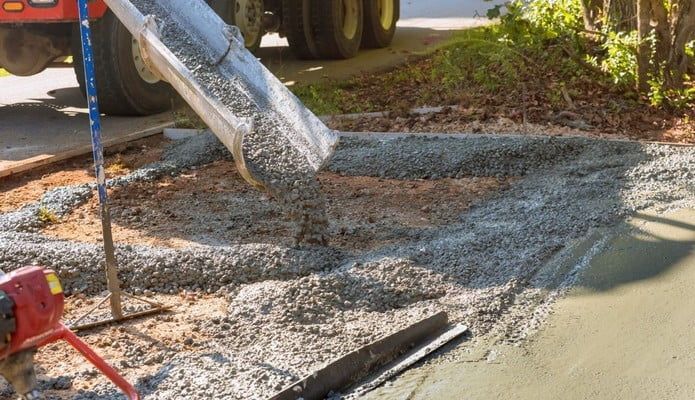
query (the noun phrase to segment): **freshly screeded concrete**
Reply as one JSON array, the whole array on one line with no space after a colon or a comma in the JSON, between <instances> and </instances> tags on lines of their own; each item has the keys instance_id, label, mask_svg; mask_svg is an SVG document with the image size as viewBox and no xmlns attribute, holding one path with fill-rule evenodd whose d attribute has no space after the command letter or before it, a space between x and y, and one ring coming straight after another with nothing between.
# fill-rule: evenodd
<instances>
[{"instance_id":1,"label":"freshly screeded concrete","mask_svg":"<svg viewBox=\"0 0 695 400\"><path fill-rule=\"evenodd\" d=\"M164 352L161 356L167 363L156 375L143 377L138 385L147 399L223 398L228 399L263 398L329 360L439 310L446 310L454 322L462 321L470 327L474 338L495 337L514 342L524 337L544 320L549 302L569 285L585 262L574 264L578 253L588 260L603 247L605 232L636 211L648 208L660 211L695 206L695 152L694 148L571 138L490 137L436 138L411 137L395 139L343 138L328 169L346 175L364 175L408 179L432 179L461 176L518 177L509 189L465 212L458 223L426 229L376 250L350 251L333 247L288 247L272 243L193 247L177 249L122 245L116 251L125 288L170 293L184 289L217 292L229 299L228 316L212 320L191 316L199 327L216 338L193 352ZM101 246L57 240L34 232L40 225L36 213L40 206L62 216L91 194L88 187L54 189L37 204L0 216L0 269L9 270L25 264L43 264L58 270L70 292L102 291ZM200 136L174 145L160 161L112 182L124 186L138 180L151 180L227 156L226 151L212 136ZM84 394L83 398L119 398L109 386ZM581 247L589 235L594 239L588 248ZM137 368L141 358L134 358L130 368Z\"/></svg>"},{"instance_id":2,"label":"freshly screeded concrete","mask_svg":"<svg viewBox=\"0 0 695 400\"><path fill-rule=\"evenodd\" d=\"M695 209L686 209L664 214L639 213L609 238L604 251L594 257L568 293L553 306L554 310L541 331L520 346L485 343L460 347L470 353L463 362L429 365L407 372L389 387L380 388L367 396L367 400L478 400L631 399L691 399L695 389L692 373L695 363L691 350L695 345L695 337L692 333L694 299L692 292L695 270Z\"/></svg>"}]
</instances>

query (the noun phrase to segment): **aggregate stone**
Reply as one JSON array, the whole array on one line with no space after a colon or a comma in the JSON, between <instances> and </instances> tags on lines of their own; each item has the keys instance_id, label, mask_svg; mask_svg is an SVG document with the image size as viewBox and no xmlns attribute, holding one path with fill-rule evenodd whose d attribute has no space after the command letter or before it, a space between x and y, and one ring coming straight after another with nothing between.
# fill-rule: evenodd
<instances>
[{"instance_id":1,"label":"aggregate stone","mask_svg":"<svg viewBox=\"0 0 695 400\"><path fill-rule=\"evenodd\" d=\"M142 378L138 384L146 399L224 398L231 399L263 398L334 358L437 311L446 310L452 320L465 322L476 336L502 332L510 341L521 340L527 330L538 325L538 310L548 305L557 283L566 277L548 274L546 266L568 262L573 244L600 233L635 213L644 209L666 211L695 206L695 148L569 138L551 139L492 137L457 139L407 138L384 140L346 137L338 148L328 169L343 174L393 177L399 179L490 175L516 177L510 188L468 210L455 224L427 230L373 251L346 253L330 247L287 247L265 243L228 246L199 246L176 250L143 246L118 246L117 257L125 286L165 293L183 289L222 289L230 301L227 317L199 322L199 330L216 339L195 345L195 351L166 354L164 367L152 376ZM0 217L0 269L8 271L28 263L44 264L57 269L71 291L100 292L102 275L100 246L68 242L17 229L9 222L19 210ZM210 135L182 142L162 159L168 173L227 156L222 146ZM116 399L120 396L106 385L80 394L77 398ZM53 207L64 212L75 206L72 196L58 196ZM143 365L158 354L133 354L128 365ZM136 178L122 180L123 186L150 174L133 171ZM172 163L174 154L178 154L186 160Z\"/></svg>"}]
</instances>

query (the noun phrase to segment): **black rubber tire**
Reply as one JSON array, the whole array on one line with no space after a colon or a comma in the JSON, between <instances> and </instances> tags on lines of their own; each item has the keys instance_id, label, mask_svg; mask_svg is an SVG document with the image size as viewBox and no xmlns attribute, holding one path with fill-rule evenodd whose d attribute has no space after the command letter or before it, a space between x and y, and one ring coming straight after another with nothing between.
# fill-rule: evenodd
<instances>
[{"instance_id":1,"label":"black rubber tire","mask_svg":"<svg viewBox=\"0 0 695 400\"><path fill-rule=\"evenodd\" d=\"M364 23L362 1L356 1L355 4L357 8L356 24L357 28L355 34L350 38L345 35L343 29L343 0L315 0L312 5L312 25L315 41L321 58L343 59L352 58L358 53L362 39L363 23Z\"/></svg>"},{"instance_id":2,"label":"black rubber tire","mask_svg":"<svg viewBox=\"0 0 695 400\"><path fill-rule=\"evenodd\" d=\"M253 53L257 51L260 47L262 39L265 33L262 31L255 39L253 42L244 42L245 46L249 51ZM232 4L231 11L232 11L230 24L239 26L236 21L237 0L231 0ZM264 6L260 7L263 11ZM242 36L243 36L244 32L242 30Z\"/></svg>"},{"instance_id":3,"label":"black rubber tire","mask_svg":"<svg viewBox=\"0 0 695 400\"><path fill-rule=\"evenodd\" d=\"M168 84L162 81L152 84L147 82L140 77L133 60L132 51L132 36L110 10L101 19L92 23L91 29L96 75L97 91L99 102L100 111L105 114L130 116L137 115L149 115L165 111L171 108L174 92ZM73 64L77 80L83 93L85 93L85 80L79 28L76 24L73 34Z\"/></svg>"},{"instance_id":4,"label":"black rubber tire","mask_svg":"<svg viewBox=\"0 0 695 400\"><path fill-rule=\"evenodd\" d=\"M319 54L315 41L311 21L311 14L312 0L282 0L282 25L292 52L297 58L306 60L318 58Z\"/></svg>"},{"instance_id":5,"label":"black rubber tire","mask_svg":"<svg viewBox=\"0 0 695 400\"><path fill-rule=\"evenodd\" d=\"M393 14L390 27L386 30L382 25L379 13L378 0L363 0L364 14L364 31L362 39L362 48L384 48L389 46L393 39L396 29L396 24L400 16L400 0L390 0L393 4Z\"/></svg>"}]
</instances>

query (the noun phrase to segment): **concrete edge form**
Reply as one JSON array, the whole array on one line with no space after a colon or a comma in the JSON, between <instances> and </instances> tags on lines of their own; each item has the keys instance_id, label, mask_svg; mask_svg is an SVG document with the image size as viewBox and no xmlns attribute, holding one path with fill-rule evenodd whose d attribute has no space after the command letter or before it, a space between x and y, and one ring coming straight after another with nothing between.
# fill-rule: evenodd
<instances>
[{"instance_id":1,"label":"concrete edge form","mask_svg":"<svg viewBox=\"0 0 695 400\"><path fill-rule=\"evenodd\" d=\"M0 179L16 175L43 166L66 160L71 158L92 153L91 143L68 150L52 154L44 154L32 157L19 161L11 163L7 166L0 169ZM167 122L158 124L152 127L134 132L120 137L108 139L103 141L103 146L106 148L145 138L151 136L162 133L164 129L174 126L174 122Z\"/></svg>"},{"instance_id":2,"label":"concrete edge form","mask_svg":"<svg viewBox=\"0 0 695 400\"><path fill-rule=\"evenodd\" d=\"M468 332L468 326L461 324L457 324L452 327L437 337L410 352L392 366L364 384L358 387L354 392L357 397L362 396L370 391L375 389L384 383L388 380L397 376L424 358L453 340Z\"/></svg>"},{"instance_id":3,"label":"concrete edge form","mask_svg":"<svg viewBox=\"0 0 695 400\"><path fill-rule=\"evenodd\" d=\"M446 312L439 312L406 328L363 347L335 360L316 372L293 384L271 397L270 400L321 400L332 391L337 391L356 382L377 367L389 362L402 353L430 338L444 329L448 323L448 316Z\"/></svg>"}]
</instances>

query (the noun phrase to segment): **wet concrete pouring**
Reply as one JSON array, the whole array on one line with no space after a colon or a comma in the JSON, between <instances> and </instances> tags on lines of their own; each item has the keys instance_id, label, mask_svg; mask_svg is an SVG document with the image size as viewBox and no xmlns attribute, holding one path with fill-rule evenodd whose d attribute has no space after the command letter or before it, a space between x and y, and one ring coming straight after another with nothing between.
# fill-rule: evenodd
<instances>
[{"instance_id":1,"label":"wet concrete pouring","mask_svg":"<svg viewBox=\"0 0 695 400\"><path fill-rule=\"evenodd\" d=\"M121 277L127 289L181 303L193 305L172 316L160 316L147 325L154 330L180 328L175 340L168 337L160 347L142 343L116 328L102 333L110 340L105 348L148 399L218 398L233 399L264 398L328 361L435 312L445 309L453 322L464 321L471 329L473 339L494 337L511 342L522 340L542 323L555 296L571 283L578 266L565 264L576 256L578 244L591 236L600 248L602 234L640 209L663 211L695 206L695 152L694 148L575 138L544 138L501 136L449 138L407 137L403 138L343 137L330 165L318 176L327 198L328 246L295 245L291 220L272 199L245 186L234 173L225 148L210 134L171 144L160 160L111 181L117 230L124 226L117 250ZM93 234L70 234L93 219L93 186L81 185L50 190L37 202L0 216L0 269L10 270L26 264L41 264L57 269L76 304L88 302L103 290L102 248ZM78 385L89 373L45 365L44 383L57 398L120 398L116 390L93 375L86 387ZM39 221L39 209L52 211L62 222L51 226ZM208 312L191 310L213 301ZM72 389L54 390L67 382L76 383ZM456 353L446 353L440 359L456 358Z\"/></svg>"},{"instance_id":2,"label":"wet concrete pouring","mask_svg":"<svg viewBox=\"0 0 695 400\"><path fill-rule=\"evenodd\" d=\"M168 12L162 9L162 4L152 0L135 0L134 4L142 14L155 16L161 40L192 73L200 84L238 118L248 118L253 130L243 138L243 153L248 170L277 201L280 206L295 221L294 238L297 243L325 244L327 221L325 213L325 201L315 176L316 172L300 147L295 147L289 132L295 129L289 121L267 102L266 94L258 93L259 89L239 78L229 79L219 70L220 61L206 51L185 26L181 26L172 19Z\"/></svg>"}]
</instances>

